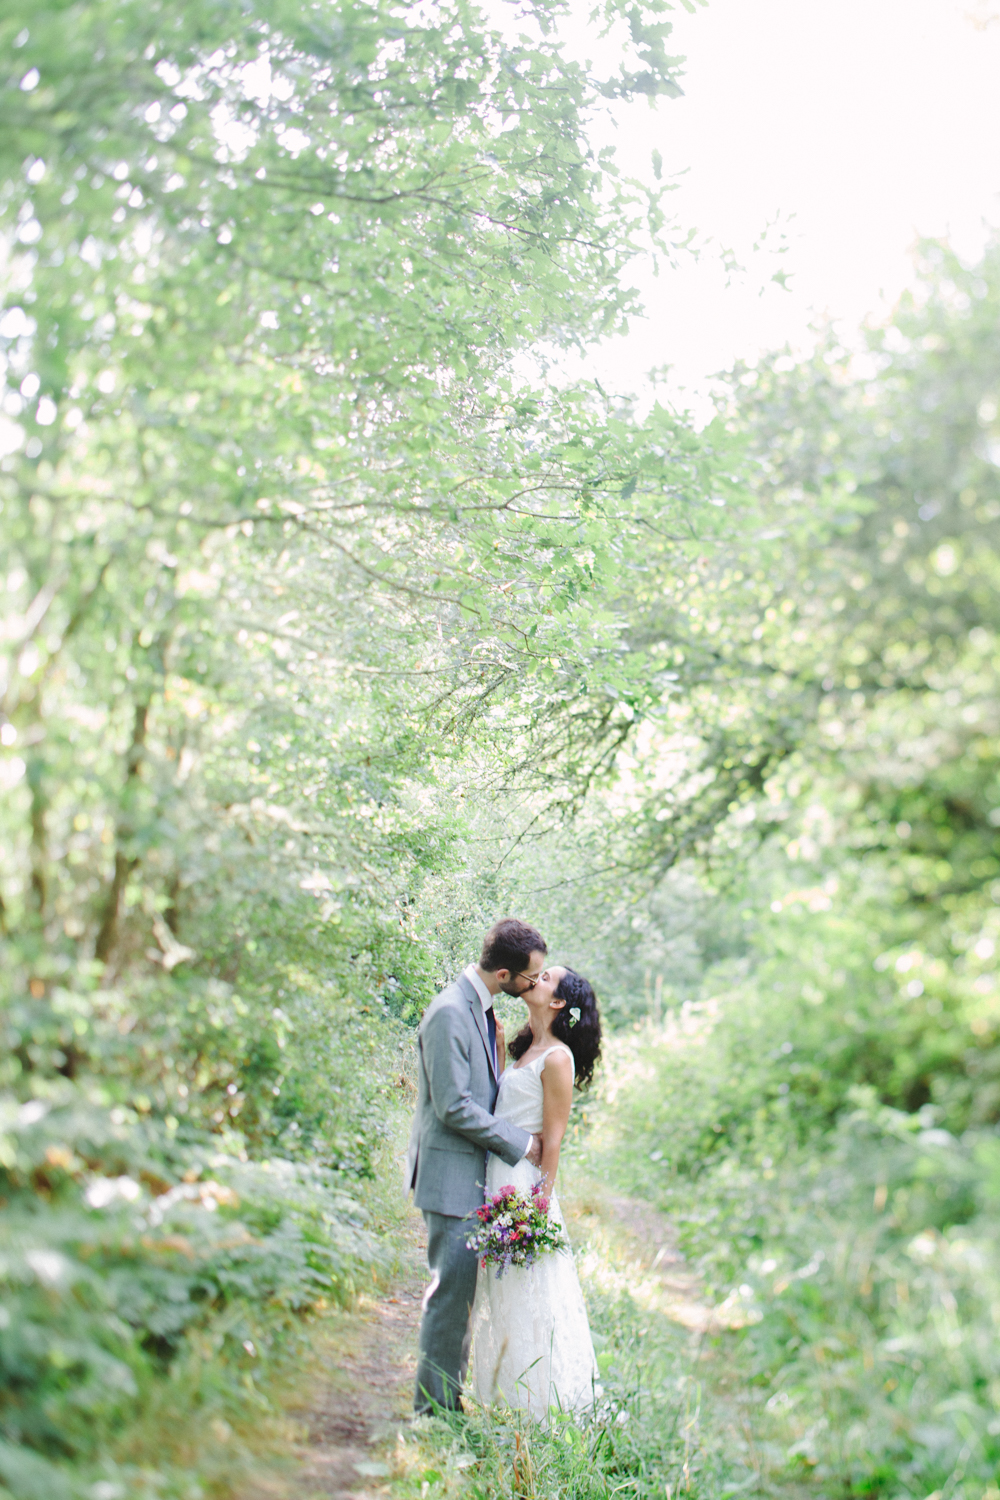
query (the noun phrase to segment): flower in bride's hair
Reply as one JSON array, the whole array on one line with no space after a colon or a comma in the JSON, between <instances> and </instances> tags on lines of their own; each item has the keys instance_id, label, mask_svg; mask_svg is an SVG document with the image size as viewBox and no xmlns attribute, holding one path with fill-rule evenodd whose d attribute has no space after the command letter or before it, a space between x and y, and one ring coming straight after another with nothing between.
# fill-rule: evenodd
<instances>
[{"instance_id":1,"label":"flower in bride's hair","mask_svg":"<svg viewBox=\"0 0 1000 1500\"><path fill-rule=\"evenodd\" d=\"M576 1024L580 1019L581 1015L581 1010L580 1006L571 1006L567 1008L570 1019L569 1023L571 1027Z\"/></svg>"}]
</instances>

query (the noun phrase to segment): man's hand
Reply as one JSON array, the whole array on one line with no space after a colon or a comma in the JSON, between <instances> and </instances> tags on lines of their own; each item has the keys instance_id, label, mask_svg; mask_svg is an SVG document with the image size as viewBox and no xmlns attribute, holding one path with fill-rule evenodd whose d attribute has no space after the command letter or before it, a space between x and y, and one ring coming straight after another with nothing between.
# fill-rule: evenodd
<instances>
[{"instance_id":1,"label":"man's hand","mask_svg":"<svg viewBox=\"0 0 1000 1500\"><path fill-rule=\"evenodd\" d=\"M529 1146L525 1154L526 1159L535 1167L540 1166L542 1154L542 1139L540 1135L536 1134L532 1134Z\"/></svg>"}]
</instances>

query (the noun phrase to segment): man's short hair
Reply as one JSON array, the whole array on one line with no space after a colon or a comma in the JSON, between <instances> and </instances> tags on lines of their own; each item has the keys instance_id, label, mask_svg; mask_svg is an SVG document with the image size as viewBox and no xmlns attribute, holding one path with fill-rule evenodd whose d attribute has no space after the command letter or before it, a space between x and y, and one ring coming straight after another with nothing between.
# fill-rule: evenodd
<instances>
[{"instance_id":1,"label":"man's short hair","mask_svg":"<svg viewBox=\"0 0 1000 1500\"><path fill-rule=\"evenodd\" d=\"M497 922L488 932L484 940L480 961L481 968L492 974L504 968L516 974L524 971L532 952L547 953L547 945L536 928L516 918L505 918Z\"/></svg>"}]
</instances>

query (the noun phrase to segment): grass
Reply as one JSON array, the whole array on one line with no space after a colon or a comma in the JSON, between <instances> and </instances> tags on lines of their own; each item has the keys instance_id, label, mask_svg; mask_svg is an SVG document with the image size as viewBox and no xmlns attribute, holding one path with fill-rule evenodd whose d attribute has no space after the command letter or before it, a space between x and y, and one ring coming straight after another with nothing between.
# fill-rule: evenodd
<instances>
[{"instance_id":1,"label":"grass","mask_svg":"<svg viewBox=\"0 0 1000 1500\"><path fill-rule=\"evenodd\" d=\"M604 1392L595 1414L583 1418L556 1412L544 1424L511 1411L473 1408L461 1422L429 1418L400 1431L393 1447L381 1455L385 1470L377 1491L396 1500L571 1500L609 1500L616 1495L645 1500L717 1500L746 1491L756 1478L743 1440L723 1430L705 1404L703 1367L706 1342L670 1318L657 1289L657 1278L640 1265L633 1239L609 1211L605 1189L586 1182L578 1171L563 1197L585 1290Z\"/></svg>"},{"instance_id":2,"label":"grass","mask_svg":"<svg viewBox=\"0 0 1000 1500\"><path fill-rule=\"evenodd\" d=\"M665 1049L635 1087L625 1087L586 1146L592 1173L641 1195L673 1221L711 1302L742 1311L742 1328L707 1339L698 1362L703 1384L703 1425L719 1432L745 1468L745 1493L875 1497L882 1500L1000 1500L1000 1406L998 1206L1000 1202L1000 1147L994 1131L969 1131L959 1138L935 1126L931 1108L911 1115L880 1105L869 1090L854 1090L852 1111L822 1136L799 1146L773 1128L771 1138L715 1152L696 1177L668 1165L664 1151L684 1132L688 1101L677 1081L691 1061ZM709 1071L713 1059L706 1047L701 1070Z\"/></svg>"},{"instance_id":3,"label":"grass","mask_svg":"<svg viewBox=\"0 0 1000 1500\"><path fill-rule=\"evenodd\" d=\"M428 1420L401 1434L391 1455L391 1495L401 1500L431 1500L460 1495L482 1500L606 1500L614 1494L661 1500L666 1496L719 1497L726 1489L727 1463L701 1422L701 1386L688 1367L691 1362L668 1330L650 1328L639 1308L626 1298L594 1306L594 1323L605 1394L596 1414L586 1419L555 1411L544 1424L508 1410L474 1409L459 1426L444 1420Z\"/></svg>"}]
</instances>

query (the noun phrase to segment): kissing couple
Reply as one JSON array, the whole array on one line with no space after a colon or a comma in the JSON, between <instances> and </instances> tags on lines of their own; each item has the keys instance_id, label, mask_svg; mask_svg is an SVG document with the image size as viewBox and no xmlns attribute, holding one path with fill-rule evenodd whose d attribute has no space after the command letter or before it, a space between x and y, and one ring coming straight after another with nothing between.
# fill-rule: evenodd
<instances>
[{"instance_id":1,"label":"kissing couple","mask_svg":"<svg viewBox=\"0 0 1000 1500\"><path fill-rule=\"evenodd\" d=\"M437 995L424 1014L417 1035L419 1066L418 1099L407 1159L406 1184L426 1219L431 1280L423 1302L415 1396L416 1414L461 1409L461 1394L472 1351L472 1391L482 1403L500 1402L542 1417L552 1405L578 1411L594 1402L597 1368L585 1306L571 1253L566 1247L541 1256L532 1265L511 1267L499 1278L479 1266L478 1253L467 1245L486 1195L511 1185L526 1198L536 1185L548 1199L548 1217L565 1230L554 1187L574 1089L588 1085L600 1053L601 1025L592 985L570 968L546 965L547 946L538 931L515 917L497 921L485 937L480 959ZM499 992L524 1000L527 1020L508 1047L492 1003Z\"/></svg>"}]
</instances>

